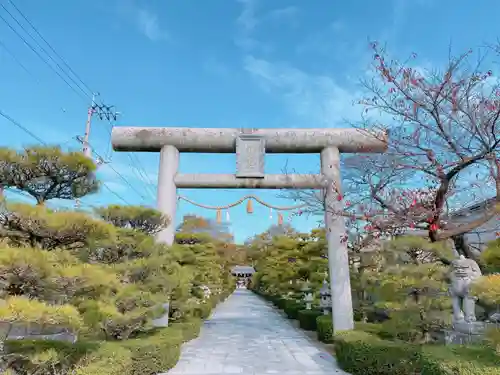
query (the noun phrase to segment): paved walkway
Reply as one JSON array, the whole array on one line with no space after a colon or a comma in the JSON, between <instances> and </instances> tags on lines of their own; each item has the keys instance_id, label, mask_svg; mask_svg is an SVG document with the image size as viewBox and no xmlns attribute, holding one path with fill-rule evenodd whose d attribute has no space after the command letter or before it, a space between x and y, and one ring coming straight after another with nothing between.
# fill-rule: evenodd
<instances>
[{"instance_id":1,"label":"paved walkway","mask_svg":"<svg viewBox=\"0 0 500 375\"><path fill-rule=\"evenodd\" d=\"M211 318L205 322L199 337L183 346L180 359L176 366L164 375L214 375L233 374L256 375L276 374L297 375L325 375L329 374L346 375L344 371L338 369L334 358L309 339L303 332L297 329L266 302L250 291L239 289L216 308Z\"/></svg>"}]
</instances>

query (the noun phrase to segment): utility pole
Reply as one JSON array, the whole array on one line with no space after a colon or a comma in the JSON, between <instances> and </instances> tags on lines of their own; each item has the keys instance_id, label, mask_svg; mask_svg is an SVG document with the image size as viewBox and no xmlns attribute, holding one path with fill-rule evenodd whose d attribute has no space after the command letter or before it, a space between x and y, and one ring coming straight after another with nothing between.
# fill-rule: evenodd
<instances>
[{"instance_id":1,"label":"utility pole","mask_svg":"<svg viewBox=\"0 0 500 375\"><path fill-rule=\"evenodd\" d=\"M89 139L91 127L91 123L94 110L96 93L93 93L92 97L92 101L90 106L88 109L88 114L87 118L85 131L83 139L83 147L82 151L86 157L91 158L92 158L92 152L90 148Z\"/></svg>"},{"instance_id":2,"label":"utility pole","mask_svg":"<svg viewBox=\"0 0 500 375\"><path fill-rule=\"evenodd\" d=\"M101 95L98 93L94 93L92 97L92 102L88 109L87 119L86 123L85 132L83 137L76 137L83 145L82 151L87 158L92 158L92 152L89 141L91 128L92 119L95 113L101 120L105 119L109 121L116 120L119 113L114 110L114 106L110 106L96 103L96 96Z\"/></svg>"},{"instance_id":3,"label":"utility pole","mask_svg":"<svg viewBox=\"0 0 500 375\"><path fill-rule=\"evenodd\" d=\"M76 136L76 139L83 144L82 150L83 154L90 159L93 160L92 156L92 152L89 140L90 136L91 126L93 115L97 115L100 120L105 119L109 121L116 121L119 113L114 110L114 106L110 106L96 103L96 96L101 95L98 93L93 93L92 98L91 104L88 109L87 118L84 136ZM100 165L107 162L100 157L96 161L97 166L101 166ZM79 199L75 199L75 208L78 209L81 207L81 203ZM1 190L0 192L0 198L1 196Z\"/></svg>"}]
</instances>

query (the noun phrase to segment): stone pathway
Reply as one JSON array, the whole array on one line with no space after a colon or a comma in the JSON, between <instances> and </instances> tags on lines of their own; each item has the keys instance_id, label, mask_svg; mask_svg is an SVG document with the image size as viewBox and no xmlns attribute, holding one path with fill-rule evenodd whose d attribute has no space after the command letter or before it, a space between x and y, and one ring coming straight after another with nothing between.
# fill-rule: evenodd
<instances>
[{"instance_id":1,"label":"stone pathway","mask_svg":"<svg viewBox=\"0 0 500 375\"><path fill-rule=\"evenodd\" d=\"M330 374L349 375L337 367L335 359L279 314L271 305L248 290L239 289L216 308L211 318L205 322L199 337L183 346L180 359L176 366L166 373L159 375L214 375L233 374L256 375L278 374L295 375L325 375Z\"/></svg>"}]
</instances>

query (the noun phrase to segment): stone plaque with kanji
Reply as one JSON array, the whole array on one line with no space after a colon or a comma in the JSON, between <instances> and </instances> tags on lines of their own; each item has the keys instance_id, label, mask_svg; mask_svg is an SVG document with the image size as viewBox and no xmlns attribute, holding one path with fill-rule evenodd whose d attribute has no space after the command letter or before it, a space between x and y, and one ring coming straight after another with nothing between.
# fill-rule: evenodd
<instances>
[{"instance_id":1,"label":"stone plaque with kanji","mask_svg":"<svg viewBox=\"0 0 500 375\"><path fill-rule=\"evenodd\" d=\"M241 178L264 178L264 169L265 147L265 139L261 136L253 134L241 134L236 140L236 150L237 166L236 177Z\"/></svg>"}]
</instances>

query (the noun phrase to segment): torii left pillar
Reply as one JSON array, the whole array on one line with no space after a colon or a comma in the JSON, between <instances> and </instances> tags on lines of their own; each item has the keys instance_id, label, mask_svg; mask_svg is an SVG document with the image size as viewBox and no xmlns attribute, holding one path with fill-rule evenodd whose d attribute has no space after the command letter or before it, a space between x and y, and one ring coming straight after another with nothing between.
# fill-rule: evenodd
<instances>
[{"instance_id":1,"label":"torii left pillar","mask_svg":"<svg viewBox=\"0 0 500 375\"><path fill-rule=\"evenodd\" d=\"M160 155L160 159L157 196L157 207L159 211L170 218L170 224L164 229L157 234L157 238L158 242L173 245L175 234L175 221L177 202L177 198L175 178L178 171L179 161L179 150L175 147L171 145L166 145L161 148Z\"/></svg>"}]
</instances>

